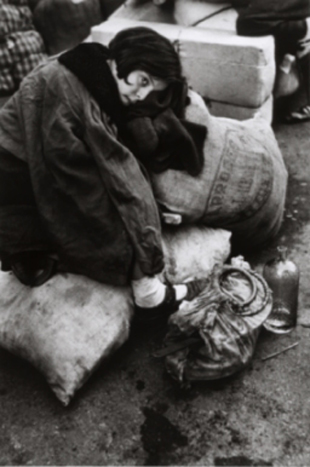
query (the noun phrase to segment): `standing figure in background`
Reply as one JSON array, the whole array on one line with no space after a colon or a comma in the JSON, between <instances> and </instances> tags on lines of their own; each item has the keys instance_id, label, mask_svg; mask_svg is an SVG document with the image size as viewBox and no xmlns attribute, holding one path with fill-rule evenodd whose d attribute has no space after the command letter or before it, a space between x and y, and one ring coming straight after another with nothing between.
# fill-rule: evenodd
<instances>
[{"instance_id":1,"label":"standing figure in background","mask_svg":"<svg viewBox=\"0 0 310 467\"><path fill-rule=\"evenodd\" d=\"M310 0L257 0L247 1L246 5L240 6L240 0L235 0L236 6L238 10L237 31L239 35L254 36L273 35L275 39L276 51L276 61L278 70L284 58L287 54L292 55L296 57L300 78L305 89L306 97L306 102L297 110L291 112L286 115L284 120L288 123L295 123L310 120Z\"/></svg>"}]
</instances>

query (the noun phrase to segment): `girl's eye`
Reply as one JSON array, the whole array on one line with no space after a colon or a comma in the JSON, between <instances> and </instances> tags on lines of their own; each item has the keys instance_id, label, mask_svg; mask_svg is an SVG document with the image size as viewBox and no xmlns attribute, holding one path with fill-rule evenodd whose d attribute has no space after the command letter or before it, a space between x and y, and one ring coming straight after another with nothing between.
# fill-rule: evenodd
<instances>
[{"instance_id":1,"label":"girl's eye","mask_svg":"<svg viewBox=\"0 0 310 467\"><path fill-rule=\"evenodd\" d=\"M148 85L149 84L149 80L145 77L141 77L140 82L140 84L144 87Z\"/></svg>"}]
</instances>

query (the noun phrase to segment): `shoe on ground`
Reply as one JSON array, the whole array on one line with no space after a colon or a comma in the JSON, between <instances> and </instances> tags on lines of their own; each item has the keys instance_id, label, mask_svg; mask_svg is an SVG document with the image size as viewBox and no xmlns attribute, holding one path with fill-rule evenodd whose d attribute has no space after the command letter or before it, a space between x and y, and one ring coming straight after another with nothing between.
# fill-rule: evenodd
<instances>
[{"instance_id":1,"label":"shoe on ground","mask_svg":"<svg viewBox=\"0 0 310 467\"><path fill-rule=\"evenodd\" d=\"M285 118L284 121L286 123L292 124L304 122L310 120L310 105L306 105L304 106L303 106L298 110L290 112Z\"/></svg>"},{"instance_id":2,"label":"shoe on ground","mask_svg":"<svg viewBox=\"0 0 310 467\"><path fill-rule=\"evenodd\" d=\"M35 287L42 285L50 279L55 274L57 263L55 259L50 257L45 253L41 252L25 252L17 254L11 256L9 260L10 268L19 281L26 286Z\"/></svg>"}]
</instances>

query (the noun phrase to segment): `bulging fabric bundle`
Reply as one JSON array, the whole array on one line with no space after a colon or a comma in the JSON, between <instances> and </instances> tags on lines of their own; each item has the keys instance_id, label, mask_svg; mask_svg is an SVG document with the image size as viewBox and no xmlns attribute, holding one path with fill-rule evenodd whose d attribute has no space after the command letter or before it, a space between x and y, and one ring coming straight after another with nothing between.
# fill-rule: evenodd
<instances>
[{"instance_id":1,"label":"bulging fabric bundle","mask_svg":"<svg viewBox=\"0 0 310 467\"><path fill-rule=\"evenodd\" d=\"M229 376L245 367L252 358L262 325L269 315L272 307L272 294L265 281L259 274L248 268L231 266L221 266L215 268L204 291L191 302L183 302L179 310L170 317L168 325L168 332L165 339L165 347L159 352L158 356L166 356L166 367L168 372L182 384L197 380L213 380Z\"/></svg>"},{"instance_id":2,"label":"bulging fabric bundle","mask_svg":"<svg viewBox=\"0 0 310 467\"><path fill-rule=\"evenodd\" d=\"M204 144L204 165L201 173L195 179L185 172L170 170L160 174L152 174L153 188L157 201L169 211L181 214L185 222L224 228L231 231L244 241L254 246L274 236L278 231L283 217L287 180L287 171L273 131L268 122L258 117L244 121L215 117L211 115L202 98L193 91L189 91L190 104L186 108L185 119L206 126L207 134Z\"/></svg>"},{"instance_id":3,"label":"bulging fabric bundle","mask_svg":"<svg viewBox=\"0 0 310 467\"><path fill-rule=\"evenodd\" d=\"M83 276L74 274L57 274L48 281L39 287L28 287L20 283L12 273L5 273L0 271L0 346L5 349L28 361L43 374L56 396L64 405L68 405L73 396L92 374L98 366L103 364L129 337L130 325L134 310L130 286L114 286L100 283ZM163 246L165 252L166 266L164 274L168 281L175 283L194 277L208 277L215 265L225 263L230 252L230 233L223 230L209 229L205 227L185 227L175 232L171 231L164 233Z\"/></svg>"},{"instance_id":4,"label":"bulging fabric bundle","mask_svg":"<svg viewBox=\"0 0 310 467\"><path fill-rule=\"evenodd\" d=\"M0 4L0 67L1 71L0 78L0 95L9 95L16 91L22 79L36 66L46 58L45 47L41 36L34 26L32 13L26 0L3 0Z\"/></svg>"},{"instance_id":5,"label":"bulging fabric bundle","mask_svg":"<svg viewBox=\"0 0 310 467\"><path fill-rule=\"evenodd\" d=\"M75 46L84 40L90 33L91 27L105 20L106 16L103 3L99 0L84 0L80 1L64 0L40 0L34 11L34 22L36 27L43 37L49 54L55 54Z\"/></svg>"}]
</instances>

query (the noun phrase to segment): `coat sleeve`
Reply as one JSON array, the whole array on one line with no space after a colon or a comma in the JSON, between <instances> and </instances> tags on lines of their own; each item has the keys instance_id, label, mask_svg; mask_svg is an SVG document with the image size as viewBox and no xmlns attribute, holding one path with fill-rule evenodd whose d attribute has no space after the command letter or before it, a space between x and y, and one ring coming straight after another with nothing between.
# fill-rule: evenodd
<instances>
[{"instance_id":1,"label":"coat sleeve","mask_svg":"<svg viewBox=\"0 0 310 467\"><path fill-rule=\"evenodd\" d=\"M78 201L81 206L87 206L96 216L96 190L90 181L89 170L93 171L93 180L104 185L106 192L119 213L132 244L136 260L145 275L153 275L161 272L164 266L161 238L161 227L158 208L150 185L144 176L137 161L131 152L117 140L105 117L101 112L99 107L82 85L73 76L68 80L62 80L57 90L58 81L49 84L53 87L52 93L57 92L58 100L57 108L45 113L44 129L45 137L45 145L44 156L60 188Z\"/></svg>"},{"instance_id":2,"label":"coat sleeve","mask_svg":"<svg viewBox=\"0 0 310 467\"><path fill-rule=\"evenodd\" d=\"M271 19L263 19L239 15L236 24L237 31L239 35L252 36L274 35L278 40L287 42L290 41L295 43L302 39L306 35L307 29L306 20L293 20Z\"/></svg>"},{"instance_id":3,"label":"coat sleeve","mask_svg":"<svg viewBox=\"0 0 310 467\"><path fill-rule=\"evenodd\" d=\"M89 100L86 106L85 113L86 139L99 170L101 178L106 187L113 202L117 208L133 244L136 259L143 273L150 275L161 272L164 266L163 259L161 237L161 228L158 208L150 184L144 175L137 160L132 153L107 130L99 108L93 101Z\"/></svg>"}]
</instances>

